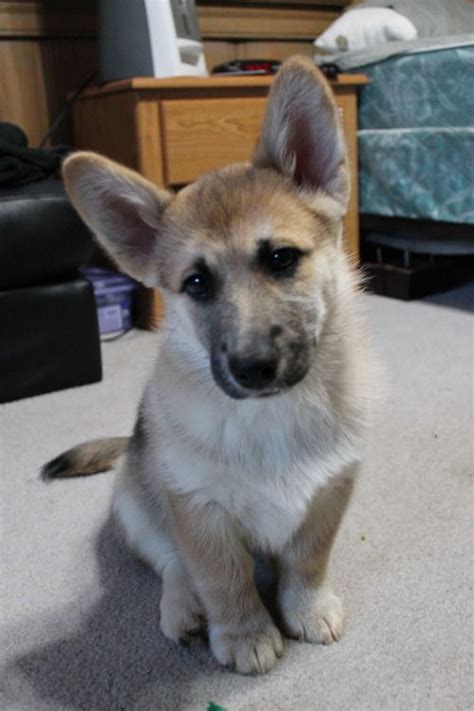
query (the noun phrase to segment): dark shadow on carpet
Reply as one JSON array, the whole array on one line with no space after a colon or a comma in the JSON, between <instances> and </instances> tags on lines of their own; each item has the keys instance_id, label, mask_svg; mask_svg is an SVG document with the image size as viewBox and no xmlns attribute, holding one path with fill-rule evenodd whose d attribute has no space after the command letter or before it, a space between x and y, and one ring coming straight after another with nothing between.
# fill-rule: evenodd
<instances>
[{"instance_id":1,"label":"dark shadow on carpet","mask_svg":"<svg viewBox=\"0 0 474 711\"><path fill-rule=\"evenodd\" d=\"M82 711L127 711L140 706L140 699L146 692L145 687L151 683L156 711L175 711L192 702L192 690L198 677L215 673L228 673L219 667L205 643L197 643L187 647L176 645L165 639L159 628L159 605L162 583L153 571L132 558L123 545L117 540L113 524L109 520L100 533L97 543L97 558L103 595L92 607L74 635L54 641L17 658L6 671L8 708L22 708L22 702L18 695L18 677L22 678L43 701L55 708L69 708ZM256 567L256 577L262 598L270 610L275 611L275 574L269 562L259 558ZM54 630L68 614L67 608L61 612L61 620L37 621L44 637L54 637ZM17 635L22 636L22 629L17 629ZM89 607L86 599L83 607Z\"/></svg>"},{"instance_id":2,"label":"dark shadow on carpet","mask_svg":"<svg viewBox=\"0 0 474 711\"><path fill-rule=\"evenodd\" d=\"M427 302L451 308L465 310L463 311L474 312L474 280L453 289L426 297L423 300Z\"/></svg>"},{"instance_id":3,"label":"dark shadow on carpet","mask_svg":"<svg viewBox=\"0 0 474 711\"><path fill-rule=\"evenodd\" d=\"M186 648L175 645L165 639L159 628L159 604L162 584L152 570L131 559L129 554L116 538L110 521L104 527L98 540L97 557L100 570L103 595L91 609L74 636L58 640L16 659L10 672L25 678L38 696L55 707L95 711L116 711L134 708L147 685L153 683L157 709L179 709L185 701L189 703L190 684L200 673L208 675L211 667L217 667L206 646ZM14 698L9 699L12 708L18 708ZM10 689L9 698L15 693Z\"/></svg>"}]
</instances>

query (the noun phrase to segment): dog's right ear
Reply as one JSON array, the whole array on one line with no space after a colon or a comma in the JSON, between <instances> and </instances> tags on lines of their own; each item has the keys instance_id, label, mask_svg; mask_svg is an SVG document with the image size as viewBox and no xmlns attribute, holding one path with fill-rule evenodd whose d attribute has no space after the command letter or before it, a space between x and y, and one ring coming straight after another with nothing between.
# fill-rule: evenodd
<instances>
[{"instance_id":1,"label":"dog's right ear","mask_svg":"<svg viewBox=\"0 0 474 711\"><path fill-rule=\"evenodd\" d=\"M292 179L296 186L310 196L321 193L331 198L337 212L344 213L349 199L349 183L346 148L341 123L331 88L323 75L307 57L293 57L283 63L274 81L269 97L260 140L253 161L256 166L274 169Z\"/></svg>"},{"instance_id":2,"label":"dog's right ear","mask_svg":"<svg viewBox=\"0 0 474 711\"><path fill-rule=\"evenodd\" d=\"M67 158L63 165L63 174L67 191L75 208L107 252L123 271L148 286L157 286L157 275L156 260L159 247L159 234L164 210L173 197L170 193L155 186L143 178L139 174L97 154L89 152L78 152Z\"/></svg>"}]
</instances>

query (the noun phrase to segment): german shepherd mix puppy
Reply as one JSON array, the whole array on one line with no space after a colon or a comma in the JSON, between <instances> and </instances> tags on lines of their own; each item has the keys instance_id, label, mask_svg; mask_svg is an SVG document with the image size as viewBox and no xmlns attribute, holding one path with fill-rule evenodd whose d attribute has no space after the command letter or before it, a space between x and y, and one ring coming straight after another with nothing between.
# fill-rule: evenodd
<instances>
[{"instance_id":1,"label":"german shepherd mix puppy","mask_svg":"<svg viewBox=\"0 0 474 711\"><path fill-rule=\"evenodd\" d=\"M342 635L344 618L341 600L333 593L327 574L329 552L352 490L362 443L369 387L364 332L354 302L356 283L342 245L342 221L348 205L349 185L346 151L336 106L329 85L308 59L292 58L280 69L270 95L260 141L251 163L239 163L205 175L174 196L129 170L94 153L75 153L63 165L67 190L76 209L120 268L149 287L161 288L166 305L156 366L143 395L132 437L95 441L72 449L43 468L44 479L97 472L112 467L117 457L126 451L126 459L117 479L113 503L114 516L130 548L162 577L161 628L166 637L177 642L196 632L206 619L211 650L219 662L243 673L268 672L283 653L282 635L261 600L254 583L252 551L270 553L278 563L278 599L281 628L288 637L327 645Z\"/></svg>"}]
</instances>

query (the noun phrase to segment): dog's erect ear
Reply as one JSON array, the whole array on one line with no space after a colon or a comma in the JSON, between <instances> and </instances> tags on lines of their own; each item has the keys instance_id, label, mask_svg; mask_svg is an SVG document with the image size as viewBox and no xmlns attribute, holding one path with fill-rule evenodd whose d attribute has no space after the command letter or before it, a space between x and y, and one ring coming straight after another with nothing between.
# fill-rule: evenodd
<instances>
[{"instance_id":1,"label":"dog's erect ear","mask_svg":"<svg viewBox=\"0 0 474 711\"><path fill-rule=\"evenodd\" d=\"M270 93L261 136L253 161L256 166L272 168L292 178L296 184L312 192L322 191L338 202L345 210L349 196L349 185L346 148L337 108L329 84L310 59L302 57L293 57L284 63L278 73Z\"/></svg>"},{"instance_id":2,"label":"dog's erect ear","mask_svg":"<svg viewBox=\"0 0 474 711\"><path fill-rule=\"evenodd\" d=\"M156 256L163 211L172 198L171 194L154 186L136 173L110 160L96 154L87 152L80 152L68 157L63 166L63 174L67 191L74 206L106 251L119 266L124 271L148 286L157 286L157 271L153 258Z\"/></svg>"}]
</instances>

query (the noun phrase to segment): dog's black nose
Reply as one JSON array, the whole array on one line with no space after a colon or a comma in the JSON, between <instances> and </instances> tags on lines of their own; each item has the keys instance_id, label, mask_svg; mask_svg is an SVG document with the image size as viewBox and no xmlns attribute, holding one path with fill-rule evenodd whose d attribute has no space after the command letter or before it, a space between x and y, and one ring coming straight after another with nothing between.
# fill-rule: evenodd
<instances>
[{"instance_id":1,"label":"dog's black nose","mask_svg":"<svg viewBox=\"0 0 474 711\"><path fill-rule=\"evenodd\" d=\"M232 375L239 384L246 389L261 390L271 385L275 380L277 373L278 362L276 358L272 357L260 358L253 358L229 357L229 368Z\"/></svg>"}]
</instances>

